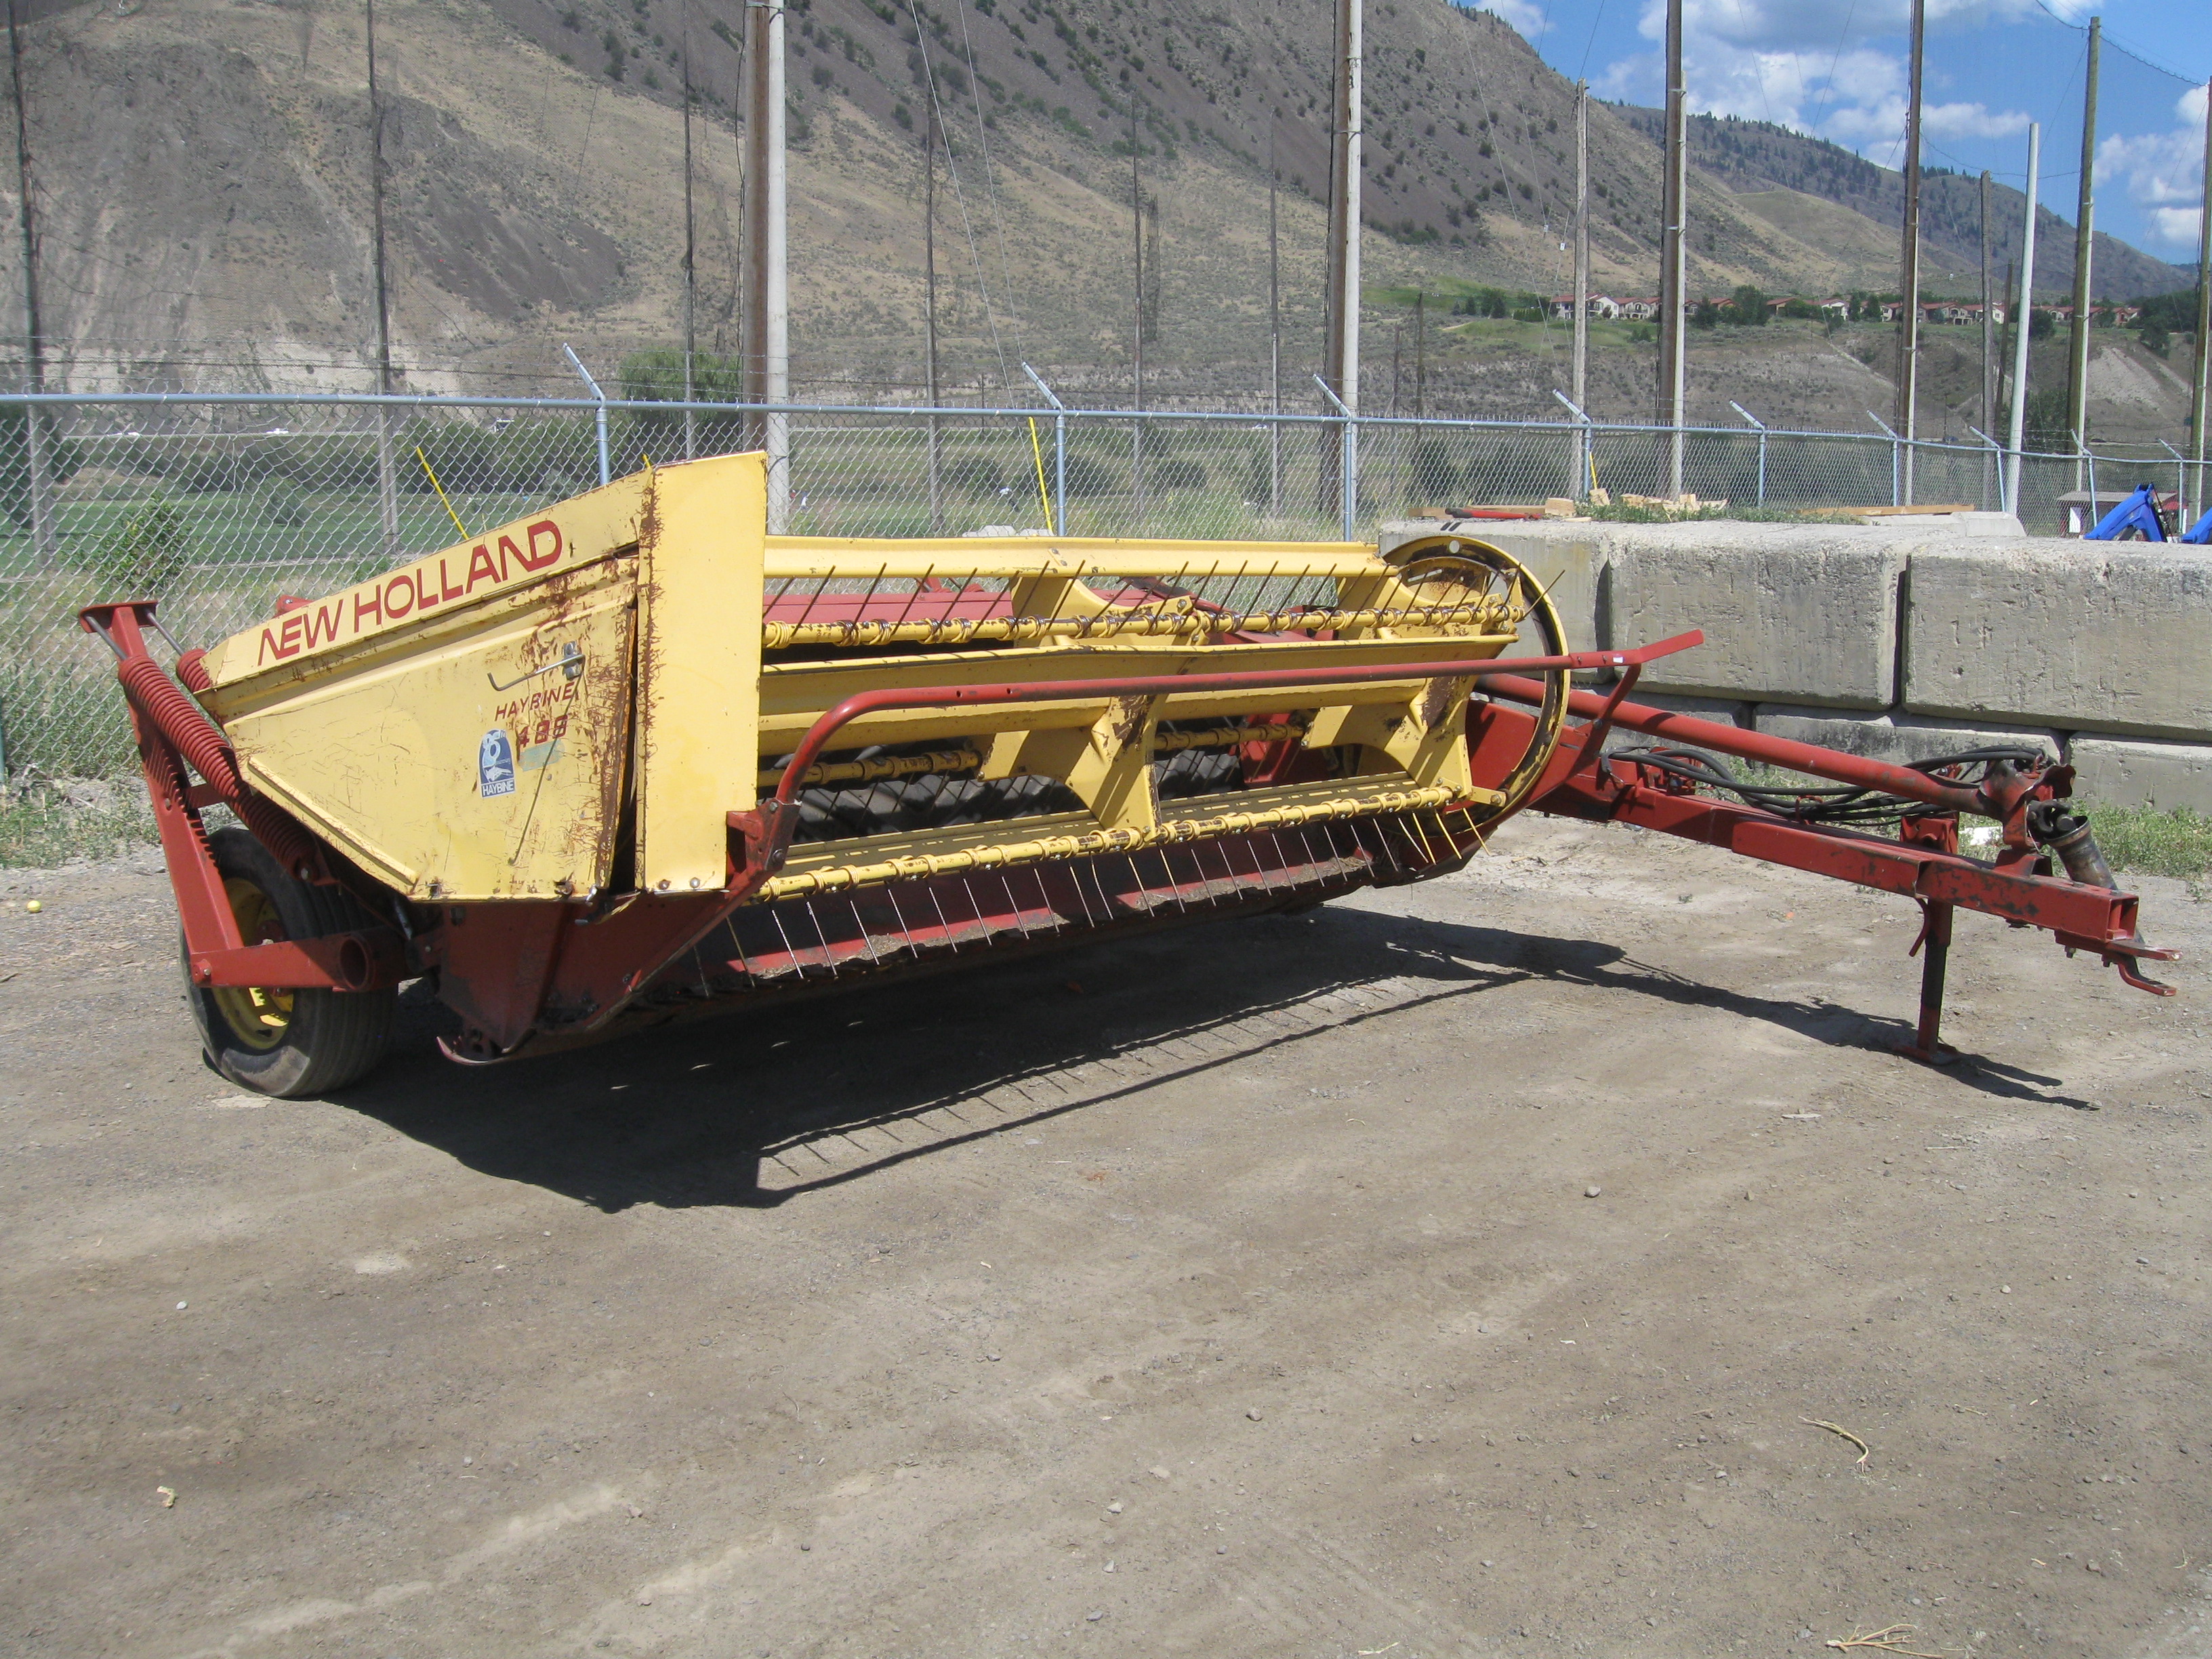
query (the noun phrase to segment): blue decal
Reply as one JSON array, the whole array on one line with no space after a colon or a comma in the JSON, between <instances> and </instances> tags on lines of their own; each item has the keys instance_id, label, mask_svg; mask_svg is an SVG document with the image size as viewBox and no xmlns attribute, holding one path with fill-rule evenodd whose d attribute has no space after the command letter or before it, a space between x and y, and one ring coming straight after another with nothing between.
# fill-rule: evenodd
<instances>
[{"instance_id":1,"label":"blue decal","mask_svg":"<svg viewBox=\"0 0 2212 1659\"><path fill-rule=\"evenodd\" d=\"M480 743L479 756L480 796L487 798L512 794L515 789L514 756L510 735L504 727L488 730Z\"/></svg>"}]
</instances>

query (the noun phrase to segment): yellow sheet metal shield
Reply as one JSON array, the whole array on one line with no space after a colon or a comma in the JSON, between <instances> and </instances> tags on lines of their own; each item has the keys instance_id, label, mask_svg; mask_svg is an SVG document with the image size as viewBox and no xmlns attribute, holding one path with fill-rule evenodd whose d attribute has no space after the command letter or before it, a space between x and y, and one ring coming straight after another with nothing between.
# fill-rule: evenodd
<instances>
[{"instance_id":1,"label":"yellow sheet metal shield","mask_svg":"<svg viewBox=\"0 0 2212 1659\"><path fill-rule=\"evenodd\" d=\"M767 537L764 457L749 453L647 470L318 600L292 605L212 651L205 704L225 728L250 781L381 881L417 902L585 897L616 888L651 899L721 890L730 878L729 813L750 810L811 725L850 695L872 690L1250 673L1249 686L1124 697L1095 686L1048 702L881 709L844 727L817 782L866 781L952 766L984 786L1050 777L1084 810L1043 840L1013 821L947 843L859 830L860 841L799 854L776 891L876 882L915 865L1019 861L1103 844L1120 848L1375 814L1506 808L1504 797L1474 787L1464 743L1468 678L1435 667L1498 656L1542 599L1503 554L1449 538L1398 563L1360 545L1035 538L875 541ZM1161 757L1235 744L1303 745L1305 783L1237 787L1194 806L1159 799ZM1400 663L1429 669L1397 681L1280 685L1270 671L1371 670Z\"/></svg>"},{"instance_id":2,"label":"yellow sheet metal shield","mask_svg":"<svg viewBox=\"0 0 2212 1659\"><path fill-rule=\"evenodd\" d=\"M216 688L203 699L226 728L251 781L379 878L412 897L457 901L594 893L609 881L626 793L640 797L643 873L676 887L722 879L722 817L732 781L720 745L750 729L757 665L762 465L758 456L735 456L639 474L282 616L224 642L207 659ZM640 694L672 712L632 754ZM684 708L704 717L693 738L684 736Z\"/></svg>"}]
</instances>

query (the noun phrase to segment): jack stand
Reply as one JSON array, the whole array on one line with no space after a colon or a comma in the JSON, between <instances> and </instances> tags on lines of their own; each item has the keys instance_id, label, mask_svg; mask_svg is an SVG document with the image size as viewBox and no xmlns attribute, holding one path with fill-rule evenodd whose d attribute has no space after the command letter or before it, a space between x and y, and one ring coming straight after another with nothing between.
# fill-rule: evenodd
<instances>
[{"instance_id":1,"label":"jack stand","mask_svg":"<svg viewBox=\"0 0 2212 1659\"><path fill-rule=\"evenodd\" d=\"M1917 1030L1914 1042L1899 1046L1896 1052L1927 1065L1942 1066L1957 1061L1959 1051L1939 1040L1949 945L1951 941L1954 905L1945 900L1924 900L1924 927L1914 949L1925 951Z\"/></svg>"}]
</instances>

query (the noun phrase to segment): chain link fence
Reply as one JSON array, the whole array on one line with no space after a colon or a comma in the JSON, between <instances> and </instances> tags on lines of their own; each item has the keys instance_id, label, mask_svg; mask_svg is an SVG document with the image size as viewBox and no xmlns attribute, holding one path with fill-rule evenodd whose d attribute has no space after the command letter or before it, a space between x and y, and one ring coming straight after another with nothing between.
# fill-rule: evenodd
<instances>
[{"instance_id":1,"label":"chain link fence","mask_svg":"<svg viewBox=\"0 0 2212 1659\"><path fill-rule=\"evenodd\" d=\"M667 403L119 395L0 400L0 768L82 778L119 775L133 765L126 724L104 653L76 624L77 608L106 599L158 597L168 631L185 644L209 644L270 614L280 593L326 593L641 466L769 444L786 452L781 529L792 534L912 538L999 529L1079 535L1295 539L1369 537L1379 521L1422 511L1569 497L1670 495L1671 434L1599 424L1037 410L757 409ZM1915 444L1856 434L1693 429L1682 434L1684 489L1748 513L1925 502L2001 505L2002 459L1989 447ZM2205 483L2169 452L2165 457L2026 457L2020 511L2032 533L2063 534L2062 494L2090 486L2108 494L2150 481L2201 504Z\"/></svg>"}]
</instances>

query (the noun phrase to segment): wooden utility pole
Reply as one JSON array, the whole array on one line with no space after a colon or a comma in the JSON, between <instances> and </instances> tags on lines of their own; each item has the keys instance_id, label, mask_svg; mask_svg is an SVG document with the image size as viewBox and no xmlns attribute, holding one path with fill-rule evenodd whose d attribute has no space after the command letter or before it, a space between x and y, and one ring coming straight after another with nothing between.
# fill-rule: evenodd
<instances>
[{"instance_id":1,"label":"wooden utility pole","mask_svg":"<svg viewBox=\"0 0 2212 1659\"><path fill-rule=\"evenodd\" d=\"M2200 516L2212 507L2212 482L2208 482L2206 469L2208 455L2208 368L2212 368L2212 82L2208 82L2206 128L2200 213L2199 269L2197 296L2195 373L2191 402L2191 442L2197 465L2197 495L2192 512Z\"/></svg>"},{"instance_id":2,"label":"wooden utility pole","mask_svg":"<svg viewBox=\"0 0 2212 1659\"><path fill-rule=\"evenodd\" d=\"M364 0L367 76L370 118L372 222L374 294L378 347L378 392L388 397L392 391L384 198L383 112L377 79L374 0ZM398 556L399 534L395 461L392 440L392 408L380 403L377 409L379 496L384 550L387 558Z\"/></svg>"},{"instance_id":3,"label":"wooden utility pole","mask_svg":"<svg viewBox=\"0 0 2212 1659\"><path fill-rule=\"evenodd\" d=\"M2005 511L2018 514L2024 472L2024 422L2029 375L2030 338L2032 332L2034 256L2039 208L2040 143L2040 124L2029 124L2027 167L2025 185L2025 209L2008 439L2010 460L2005 490Z\"/></svg>"},{"instance_id":4,"label":"wooden utility pole","mask_svg":"<svg viewBox=\"0 0 2212 1659\"><path fill-rule=\"evenodd\" d=\"M1986 168L1980 176L1980 232L1981 369L1981 426L1985 432L1994 426L1996 418L1997 367L1994 311L1996 296L1993 290L1992 204L1992 178ZM1985 506L1991 494L1991 466L1985 458L1983 500Z\"/></svg>"},{"instance_id":5,"label":"wooden utility pole","mask_svg":"<svg viewBox=\"0 0 2212 1659\"><path fill-rule=\"evenodd\" d=\"M1682 45L1682 0L1668 0L1665 30L1665 133L1661 246L1661 312L1659 341L1657 423L1669 429L1668 477L1669 496L1680 496L1683 489L1683 428L1686 380L1683 358L1685 350L1686 141Z\"/></svg>"},{"instance_id":6,"label":"wooden utility pole","mask_svg":"<svg viewBox=\"0 0 2212 1659\"><path fill-rule=\"evenodd\" d=\"M1269 514L1279 516L1281 510L1281 329L1279 288L1278 198L1279 179L1275 155L1275 132L1273 118L1271 114L1269 140L1268 252L1269 358L1269 399L1272 419L1269 428Z\"/></svg>"},{"instance_id":7,"label":"wooden utility pole","mask_svg":"<svg viewBox=\"0 0 2212 1659\"><path fill-rule=\"evenodd\" d=\"M1905 135L1904 218L1900 258L1900 280L1903 299L1899 319L1899 352L1894 423L1902 434L1901 505L1911 505L1915 499L1914 486L1917 356L1919 347L1919 233L1921 179L1921 125L1923 79L1924 0L1912 0L1910 25L1908 98Z\"/></svg>"},{"instance_id":8,"label":"wooden utility pole","mask_svg":"<svg viewBox=\"0 0 2212 1659\"><path fill-rule=\"evenodd\" d=\"M1586 81L1577 81L1576 140L1576 216L1574 236L1573 330L1571 363L1571 399L1577 410L1586 410L1590 270L1589 227L1589 98ZM1585 422L1577 449L1577 462L1571 496L1580 500L1589 489L1588 430Z\"/></svg>"},{"instance_id":9,"label":"wooden utility pole","mask_svg":"<svg viewBox=\"0 0 2212 1659\"><path fill-rule=\"evenodd\" d=\"M683 7L680 49L683 115L684 244L684 457L690 460L696 453L696 416L690 406L696 400L696 234L692 119L692 90L689 75L690 0Z\"/></svg>"},{"instance_id":10,"label":"wooden utility pole","mask_svg":"<svg viewBox=\"0 0 2212 1659\"><path fill-rule=\"evenodd\" d=\"M1364 0L1335 0L1335 21L1326 349L1322 380L1327 387L1354 416L1359 409L1359 331L1362 161ZM1349 520L1355 506L1343 494L1353 471L1357 432L1348 418L1340 424L1332 459L1325 438L1319 494L1322 510Z\"/></svg>"},{"instance_id":11,"label":"wooden utility pole","mask_svg":"<svg viewBox=\"0 0 2212 1659\"><path fill-rule=\"evenodd\" d=\"M934 250L936 184L935 171L937 106L933 86L925 88L925 108L921 128L925 210L925 305L926 320L925 402L931 411L927 419L927 478L929 520L933 534L941 529L942 512L939 420L933 411L939 406L939 362L938 323L938 288Z\"/></svg>"},{"instance_id":12,"label":"wooden utility pole","mask_svg":"<svg viewBox=\"0 0 2212 1659\"><path fill-rule=\"evenodd\" d=\"M746 401L757 405L781 405L789 399L788 295L787 263L786 90L785 6L749 3L744 9L744 186L740 290ZM754 440L767 454L768 532L783 534L787 524L790 495L788 415L764 410L757 419Z\"/></svg>"},{"instance_id":13,"label":"wooden utility pole","mask_svg":"<svg viewBox=\"0 0 2212 1659\"><path fill-rule=\"evenodd\" d=\"M1425 290L1417 289L1415 302L1414 416L1418 418L1425 418Z\"/></svg>"},{"instance_id":14,"label":"wooden utility pole","mask_svg":"<svg viewBox=\"0 0 2212 1659\"><path fill-rule=\"evenodd\" d=\"M1141 414L1144 405L1144 345L1145 326L1144 218L1139 157L1139 135L1137 100L1133 93L1128 110L1132 191L1133 304L1133 410ZM1137 528L1141 526L1145 511L1143 421L1139 418L1132 423L1132 500Z\"/></svg>"},{"instance_id":15,"label":"wooden utility pole","mask_svg":"<svg viewBox=\"0 0 2212 1659\"><path fill-rule=\"evenodd\" d=\"M2077 448L2077 475L2081 471L2079 456L2087 442L2087 402L2090 313L2093 293L2094 178L2101 33L2101 16L2092 16L2089 25L2082 125L2067 406L2068 428Z\"/></svg>"},{"instance_id":16,"label":"wooden utility pole","mask_svg":"<svg viewBox=\"0 0 2212 1659\"><path fill-rule=\"evenodd\" d=\"M37 273L38 262L27 123L22 75L19 14L21 0L9 0L9 36L11 82L15 110L25 323L27 391L37 395L46 392L42 325ZM40 570L54 564L58 552L44 405L34 404L25 407L25 433L28 506L34 558Z\"/></svg>"}]
</instances>

